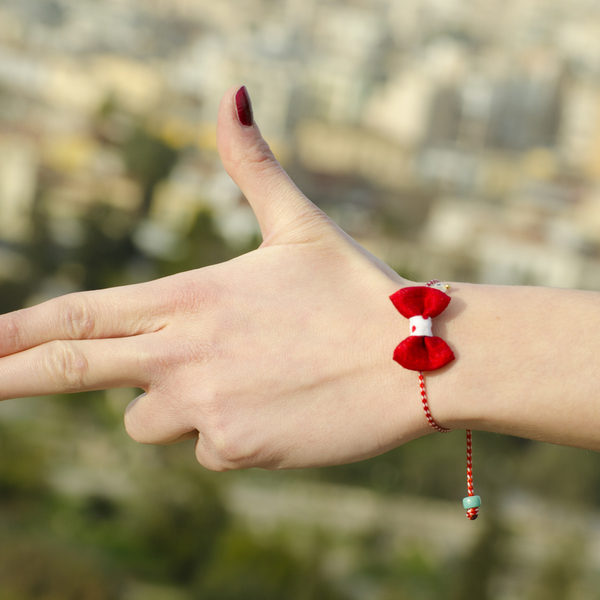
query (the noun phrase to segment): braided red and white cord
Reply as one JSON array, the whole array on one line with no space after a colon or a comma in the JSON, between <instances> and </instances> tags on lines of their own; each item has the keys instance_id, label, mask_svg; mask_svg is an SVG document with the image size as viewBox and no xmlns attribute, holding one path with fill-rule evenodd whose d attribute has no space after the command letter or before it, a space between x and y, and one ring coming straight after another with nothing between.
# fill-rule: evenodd
<instances>
[{"instance_id":1,"label":"braided red and white cord","mask_svg":"<svg viewBox=\"0 0 600 600\"><path fill-rule=\"evenodd\" d=\"M447 429L440 426L436 423L431 414L428 403L423 373L419 371L419 380L422 403L427 420L432 428L441 433L449 433L453 429ZM472 447L472 431L467 428L466 433L467 478L468 497L475 497L473 482ZM467 508L467 516L470 520L474 520L478 517L479 511L479 507ZM425 285L430 287L439 283L438 279L432 279Z\"/></svg>"},{"instance_id":2,"label":"braided red and white cord","mask_svg":"<svg viewBox=\"0 0 600 600\"><path fill-rule=\"evenodd\" d=\"M467 477L468 497L474 497L473 479L472 458L472 431L468 429L466 430L467 464ZM467 516L470 520L474 520L477 518L479 511L479 507L474 507L467 510Z\"/></svg>"}]
</instances>

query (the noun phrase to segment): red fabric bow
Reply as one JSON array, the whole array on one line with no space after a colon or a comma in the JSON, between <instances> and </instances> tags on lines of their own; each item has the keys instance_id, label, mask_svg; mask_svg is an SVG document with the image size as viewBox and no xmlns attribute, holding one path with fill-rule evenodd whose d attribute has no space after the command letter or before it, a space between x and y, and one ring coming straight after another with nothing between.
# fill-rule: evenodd
<instances>
[{"instance_id":1,"label":"red fabric bow","mask_svg":"<svg viewBox=\"0 0 600 600\"><path fill-rule=\"evenodd\" d=\"M431 371L443 367L455 358L453 352L444 340L439 337L430 335L410 335L396 347L393 359L406 369L418 371ZM420 316L424 319L436 317L449 305L450 298L446 293L434 288L421 286L402 288L390 296L391 301L400 313L407 318Z\"/></svg>"}]
</instances>

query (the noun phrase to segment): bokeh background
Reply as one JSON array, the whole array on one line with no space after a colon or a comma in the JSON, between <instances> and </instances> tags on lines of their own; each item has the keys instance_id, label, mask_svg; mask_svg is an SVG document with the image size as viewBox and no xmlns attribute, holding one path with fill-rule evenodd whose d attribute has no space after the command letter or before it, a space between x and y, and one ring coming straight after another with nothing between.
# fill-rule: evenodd
<instances>
[{"instance_id":1,"label":"bokeh background","mask_svg":"<svg viewBox=\"0 0 600 600\"><path fill-rule=\"evenodd\" d=\"M356 239L407 277L600 289L600 4L585 0L0 0L0 311L5 312L69 292L138 282L230 259L259 245L259 230L249 206L223 170L216 153L215 118L221 94L233 83L248 85L258 122L275 152L301 189ZM430 436L369 461L335 468L289 472L209 473L196 464L190 443L164 448L138 446L123 433L122 412L138 391L125 389L69 396L6 401L0 405L0 597L4 600L467 600L587 600L600 599L600 458L594 453L475 432L475 483L485 503L477 522L467 522L460 502L465 490L464 435Z\"/></svg>"}]
</instances>

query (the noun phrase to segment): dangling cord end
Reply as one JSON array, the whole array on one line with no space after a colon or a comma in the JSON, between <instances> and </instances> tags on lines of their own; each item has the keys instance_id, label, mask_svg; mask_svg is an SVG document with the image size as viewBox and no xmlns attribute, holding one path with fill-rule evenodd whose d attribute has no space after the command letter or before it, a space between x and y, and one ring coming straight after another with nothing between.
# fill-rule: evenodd
<instances>
[{"instance_id":1,"label":"dangling cord end","mask_svg":"<svg viewBox=\"0 0 600 600\"><path fill-rule=\"evenodd\" d=\"M467 478L468 496L463 499L463 505L467 512L467 517L472 521L478 517L481 500L480 496L474 494L473 481L472 456L472 432L468 428L466 431L467 455Z\"/></svg>"},{"instance_id":2,"label":"dangling cord end","mask_svg":"<svg viewBox=\"0 0 600 600\"><path fill-rule=\"evenodd\" d=\"M463 501L463 505L467 512L467 516L472 522L478 517L481 500L480 496L474 494L473 484L472 461L472 434L471 430L466 430L467 454L467 473L468 495ZM419 380L423 407L427 419L432 428L441 433L445 433L453 430L447 429L441 427L436 423L431 414L428 403L423 373L419 371ZM429 287L437 286L441 283L436 279L432 279L425 285ZM451 285L444 285L443 287L448 290Z\"/></svg>"}]
</instances>

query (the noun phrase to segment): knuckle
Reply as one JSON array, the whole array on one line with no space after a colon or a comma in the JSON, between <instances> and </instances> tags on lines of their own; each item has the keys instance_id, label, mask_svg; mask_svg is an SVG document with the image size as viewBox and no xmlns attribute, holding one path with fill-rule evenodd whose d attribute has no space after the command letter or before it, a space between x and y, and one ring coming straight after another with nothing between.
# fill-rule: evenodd
<instances>
[{"instance_id":1,"label":"knuckle","mask_svg":"<svg viewBox=\"0 0 600 600\"><path fill-rule=\"evenodd\" d=\"M201 404L202 408L201 413L197 417L196 429L200 432L196 445L196 457L199 463L209 470L221 472L263 466L264 459L269 454L262 438L254 428L249 427L245 417L236 410L233 403L214 390L205 394ZM270 461L266 460L265 465Z\"/></svg>"},{"instance_id":2,"label":"knuckle","mask_svg":"<svg viewBox=\"0 0 600 600\"><path fill-rule=\"evenodd\" d=\"M196 458L200 465L209 470L215 472L226 472L232 470L228 465L226 465L211 453L206 451L203 449L196 448Z\"/></svg>"},{"instance_id":3,"label":"knuckle","mask_svg":"<svg viewBox=\"0 0 600 600\"><path fill-rule=\"evenodd\" d=\"M187 335L180 328L162 336L160 345L156 345L152 354L152 368L155 373L167 374L173 373L176 368L192 366L197 369L206 367L222 353L222 349L216 344L209 340L203 340Z\"/></svg>"},{"instance_id":4,"label":"knuckle","mask_svg":"<svg viewBox=\"0 0 600 600\"><path fill-rule=\"evenodd\" d=\"M84 353L71 342L65 341L55 341L47 344L42 363L44 371L49 378L59 389L67 391L75 391L84 388L87 383L87 376L89 372L89 365Z\"/></svg>"},{"instance_id":5,"label":"knuckle","mask_svg":"<svg viewBox=\"0 0 600 600\"><path fill-rule=\"evenodd\" d=\"M89 300L82 295L74 295L70 297L60 313L62 329L65 333L68 339L84 339L92 337L95 331L96 325L96 320L91 306Z\"/></svg>"},{"instance_id":6,"label":"knuckle","mask_svg":"<svg viewBox=\"0 0 600 600\"><path fill-rule=\"evenodd\" d=\"M6 320L3 324L3 330L2 334L3 340L7 345L10 351L18 351L24 349L22 329L22 311L20 310L6 316Z\"/></svg>"},{"instance_id":7,"label":"knuckle","mask_svg":"<svg viewBox=\"0 0 600 600\"><path fill-rule=\"evenodd\" d=\"M246 166L252 166L255 170L256 168L266 170L281 169L281 167L274 155L267 142L262 138L260 138L257 144L248 147L242 158L241 162Z\"/></svg>"},{"instance_id":8,"label":"knuckle","mask_svg":"<svg viewBox=\"0 0 600 600\"><path fill-rule=\"evenodd\" d=\"M190 339L182 342L178 347L177 352L179 360L179 364L192 364L197 367L207 364L215 360L219 353L218 347L210 342L206 342Z\"/></svg>"},{"instance_id":9,"label":"knuckle","mask_svg":"<svg viewBox=\"0 0 600 600\"><path fill-rule=\"evenodd\" d=\"M213 435L211 441L214 455L219 465L228 469L240 468L240 464L243 458L239 446L232 438L233 437L223 432L223 434Z\"/></svg>"},{"instance_id":10,"label":"knuckle","mask_svg":"<svg viewBox=\"0 0 600 600\"><path fill-rule=\"evenodd\" d=\"M218 287L212 283L205 285L201 285L196 281L191 279L182 282L178 285L174 286L170 289L166 299L166 307L170 312L195 313L201 309L204 311L211 307L219 305L220 295Z\"/></svg>"},{"instance_id":11,"label":"knuckle","mask_svg":"<svg viewBox=\"0 0 600 600\"><path fill-rule=\"evenodd\" d=\"M208 280L200 282L194 277L190 277L186 274L176 275L177 279L167 278L161 281L161 285L157 288L158 294L158 308L160 312L170 315L175 313L192 314L202 311L203 314L212 307L218 306L221 298L219 287L216 283ZM204 269L209 270L210 266Z\"/></svg>"},{"instance_id":12,"label":"knuckle","mask_svg":"<svg viewBox=\"0 0 600 600\"><path fill-rule=\"evenodd\" d=\"M196 457L199 463L206 468L212 471L219 472L225 472L242 468L238 461L234 460L227 456L222 451L215 443L214 439L210 439L205 433L203 436L204 444L196 444Z\"/></svg>"},{"instance_id":13,"label":"knuckle","mask_svg":"<svg viewBox=\"0 0 600 600\"><path fill-rule=\"evenodd\" d=\"M206 425L204 432L204 437L210 459L209 469L219 471L236 470L252 466L254 454L250 447L251 445L247 435L228 420L222 418L217 424L214 419L205 421Z\"/></svg>"}]
</instances>

